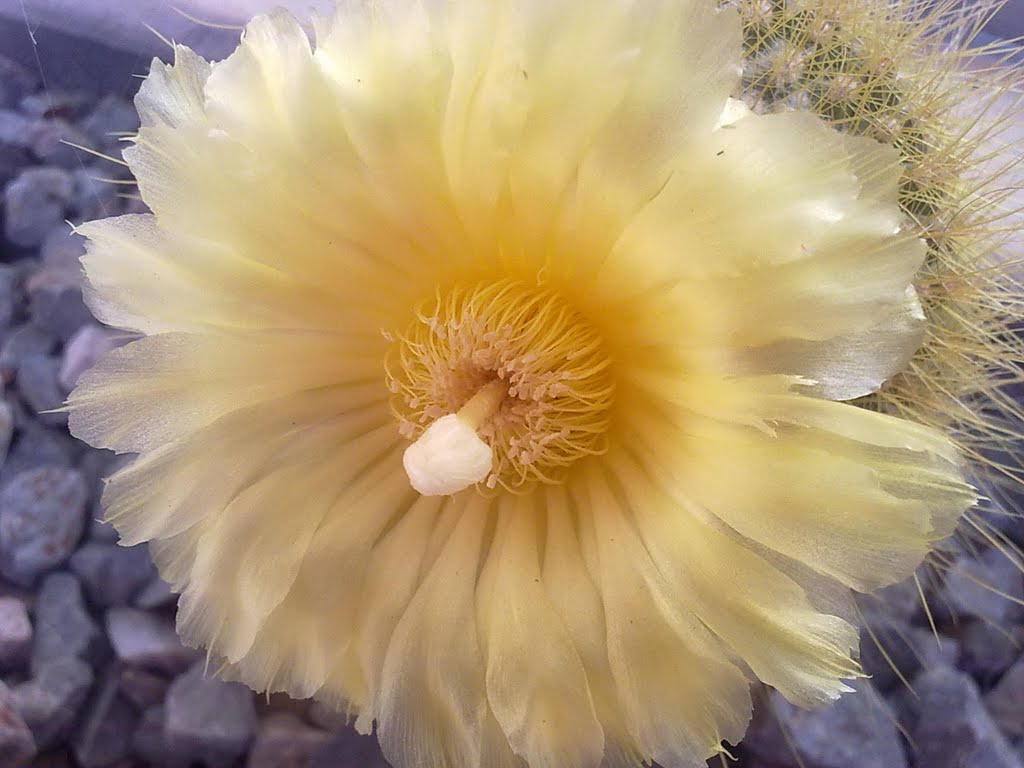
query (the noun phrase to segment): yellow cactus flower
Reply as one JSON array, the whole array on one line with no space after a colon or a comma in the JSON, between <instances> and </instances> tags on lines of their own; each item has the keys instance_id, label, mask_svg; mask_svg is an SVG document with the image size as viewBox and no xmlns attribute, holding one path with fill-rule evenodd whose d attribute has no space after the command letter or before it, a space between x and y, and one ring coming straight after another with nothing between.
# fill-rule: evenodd
<instances>
[{"instance_id":1,"label":"yellow cactus flower","mask_svg":"<svg viewBox=\"0 0 1024 768\"><path fill-rule=\"evenodd\" d=\"M652 758L668 768L697 765L742 737L750 715L750 681L760 679L801 705L834 700L858 674L850 590L870 590L906 577L975 500L952 441L937 429L845 402L874 394L917 355L929 325L915 281L930 251L899 205L904 160L897 149L837 130L806 110L758 115L740 101L744 35L740 12L703 0L362 0L315 21L313 36L282 10L251 21L236 52L214 64L179 46L173 66L156 62L136 99L143 125L125 157L152 212L84 224L89 301L100 320L144 335L86 373L69 401L71 429L94 445L139 455L106 485L104 506L126 545L148 540L162 575L181 593L179 632L223 664L222 676L347 708L396 766L630 766Z\"/></svg>"}]
</instances>

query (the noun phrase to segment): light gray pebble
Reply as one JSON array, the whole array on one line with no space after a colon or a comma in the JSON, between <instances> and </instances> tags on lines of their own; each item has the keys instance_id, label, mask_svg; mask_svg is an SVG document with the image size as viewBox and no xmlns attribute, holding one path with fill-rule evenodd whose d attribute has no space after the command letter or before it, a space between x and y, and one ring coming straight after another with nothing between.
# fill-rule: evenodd
<instances>
[{"instance_id":1,"label":"light gray pebble","mask_svg":"<svg viewBox=\"0 0 1024 768\"><path fill-rule=\"evenodd\" d=\"M116 545L96 542L87 542L72 555L69 561L69 569L79 577L92 604L101 607L127 605L150 580L155 572L147 547L143 544L128 548Z\"/></svg>"},{"instance_id":2,"label":"light gray pebble","mask_svg":"<svg viewBox=\"0 0 1024 768\"><path fill-rule=\"evenodd\" d=\"M113 172L108 162L102 167L93 165L73 171L75 190L72 206L75 211L77 219L89 221L94 219L120 215L124 209L126 200L118 195L134 193L135 187L112 183L108 180L118 178L118 174Z\"/></svg>"},{"instance_id":3,"label":"light gray pebble","mask_svg":"<svg viewBox=\"0 0 1024 768\"><path fill-rule=\"evenodd\" d=\"M11 266L0 264L0 331L10 328L21 302L21 276L18 270Z\"/></svg>"},{"instance_id":4,"label":"light gray pebble","mask_svg":"<svg viewBox=\"0 0 1024 768\"><path fill-rule=\"evenodd\" d=\"M20 111L29 116L35 118L59 117L76 119L82 116L88 109L92 100L87 94L77 91L71 91L58 88L48 88L27 95L21 100L19 105Z\"/></svg>"},{"instance_id":5,"label":"light gray pebble","mask_svg":"<svg viewBox=\"0 0 1024 768\"><path fill-rule=\"evenodd\" d=\"M31 131L35 121L15 110L0 108L0 144L23 148L29 148L31 141Z\"/></svg>"},{"instance_id":6,"label":"light gray pebble","mask_svg":"<svg viewBox=\"0 0 1024 768\"><path fill-rule=\"evenodd\" d=\"M53 334L65 343L83 326L93 321L93 316L84 303L81 288L78 284L69 284L67 274L56 270L45 274L41 273L36 276L43 279L34 281L29 287L29 310L32 323L41 329Z\"/></svg>"},{"instance_id":7,"label":"light gray pebble","mask_svg":"<svg viewBox=\"0 0 1024 768\"><path fill-rule=\"evenodd\" d=\"M0 571L10 580L21 585L31 584L37 577L63 563L74 550L83 532L85 524L84 512L88 494L82 474L74 469L46 466L22 471L0 490Z\"/></svg>"},{"instance_id":8,"label":"light gray pebble","mask_svg":"<svg viewBox=\"0 0 1024 768\"><path fill-rule=\"evenodd\" d=\"M18 391L22 399L35 413L40 422L49 426L61 425L67 423L67 414L62 412L53 413L47 412L61 407L64 402L64 393L59 385L58 378L61 365L61 358L39 355L32 355L23 360L18 370L17 383Z\"/></svg>"},{"instance_id":9,"label":"light gray pebble","mask_svg":"<svg viewBox=\"0 0 1024 768\"><path fill-rule=\"evenodd\" d=\"M49 167L58 167L70 170L80 167L82 160L92 156L77 147L86 147L93 149L94 141L73 124L61 118L36 120L30 128L30 151L40 162Z\"/></svg>"},{"instance_id":10,"label":"light gray pebble","mask_svg":"<svg viewBox=\"0 0 1024 768\"><path fill-rule=\"evenodd\" d=\"M25 768L37 754L36 745L31 731L18 711L13 693L4 683L0 681L0 768Z\"/></svg>"},{"instance_id":11,"label":"light gray pebble","mask_svg":"<svg viewBox=\"0 0 1024 768\"><path fill-rule=\"evenodd\" d=\"M165 730L166 713L164 706L154 706L144 711L133 736L132 749L133 755L144 761L146 765L161 768L189 768L194 763L190 758L178 756L172 752Z\"/></svg>"},{"instance_id":12,"label":"light gray pebble","mask_svg":"<svg viewBox=\"0 0 1024 768\"><path fill-rule=\"evenodd\" d=\"M5 238L14 245L26 248L39 246L48 233L64 219L66 210L74 196L74 185L72 176L65 169L48 167L27 168L6 185L4 192L4 210Z\"/></svg>"},{"instance_id":13,"label":"light gray pebble","mask_svg":"<svg viewBox=\"0 0 1024 768\"><path fill-rule=\"evenodd\" d=\"M108 353L128 341L127 336L102 327L94 323L90 323L81 327L69 340L65 347L58 377L58 382L63 392L67 393L73 389L82 373L91 368Z\"/></svg>"},{"instance_id":14,"label":"light gray pebble","mask_svg":"<svg viewBox=\"0 0 1024 768\"><path fill-rule=\"evenodd\" d=\"M6 336L0 349L0 378L10 381L16 377L23 361L29 357L39 355L48 355L56 349L59 340L54 334L41 329L34 325L26 323L15 328L11 333Z\"/></svg>"},{"instance_id":15,"label":"light gray pebble","mask_svg":"<svg viewBox=\"0 0 1024 768\"><path fill-rule=\"evenodd\" d=\"M196 650L183 646L171 622L161 616L133 608L110 608L106 615L107 633L117 658L126 664L174 674L186 669L202 654Z\"/></svg>"},{"instance_id":16,"label":"light gray pebble","mask_svg":"<svg viewBox=\"0 0 1024 768\"><path fill-rule=\"evenodd\" d=\"M33 629L25 602L16 596L1 596L0 601L0 669L9 670L22 668L28 660L33 638Z\"/></svg>"},{"instance_id":17,"label":"light gray pebble","mask_svg":"<svg viewBox=\"0 0 1024 768\"><path fill-rule=\"evenodd\" d=\"M309 726L293 715L286 713L273 713L262 721L248 757L247 768L281 768L281 766L306 766L316 754L333 740L332 734Z\"/></svg>"},{"instance_id":18,"label":"light gray pebble","mask_svg":"<svg viewBox=\"0 0 1024 768\"><path fill-rule=\"evenodd\" d=\"M914 688L918 697L916 719L910 735L917 748L917 765L929 768L963 768L967 766L984 766L988 768L1021 768L1021 762L982 704L976 683L964 672L947 668L936 668L925 672L916 679Z\"/></svg>"},{"instance_id":19,"label":"light gray pebble","mask_svg":"<svg viewBox=\"0 0 1024 768\"><path fill-rule=\"evenodd\" d=\"M907 760L895 722L895 715L866 679L852 684L858 690L845 694L833 704L813 709L803 709L790 704L776 692L770 692L772 707L779 720L769 711L760 713L748 733L744 742L753 753L767 762L777 761L784 765L794 763L792 748L806 765L818 768L899 768L907 766ZM793 742L791 747L779 727L780 719Z\"/></svg>"},{"instance_id":20,"label":"light gray pebble","mask_svg":"<svg viewBox=\"0 0 1024 768\"><path fill-rule=\"evenodd\" d=\"M1010 624L1006 626L997 626L985 621L976 621L968 624L961 634L961 644L962 650L959 666L970 674L984 687L988 687L1008 669L1020 655L1024 642L1024 627L1018 624Z\"/></svg>"},{"instance_id":21,"label":"light gray pebble","mask_svg":"<svg viewBox=\"0 0 1024 768\"><path fill-rule=\"evenodd\" d=\"M178 599L178 595L172 591L170 585L158 576L155 576L145 588L136 596L135 605L146 610L153 610L175 605Z\"/></svg>"},{"instance_id":22,"label":"light gray pebble","mask_svg":"<svg viewBox=\"0 0 1024 768\"><path fill-rule=\"evenodd\" d=\"M140 717L134 706L120 695L117 672L113 669L95 692L83 711L84 718L72 738L72 749L80 768L105 768L127 758L130 754L132 737Z\"/></svg>"},{"instance_id":23,"label":"light gray pebble","mask_svg":"<svg viewBox=\"0 0 1024 768\"><path fill-rule=\"evenodd\" d=\"M39 256L44 266L54 268L75 271L81 270L80 259L85 252L85 237L72 232L67 224L63 222L48 233L42 244Z\"/></svg>"},{"instance_id":24,"label":"light gray pebble","mask_svg":"<svg viewBox=\"0 0 1024 768\"><path fill-rule=\"evenodd\" d=\"M4 400L0 400L0 467L3 467L7 457L9 448L13 438L14 430L14 416L12 407Z\"/></svg>"},{"instance_id":25,"label":"light gray pebble","mask_svg":"<svg viewBox=\"0 0 1024 768\"><path fill-rule=\"evenodd\" d=\"M134 666L119 664L119 689L126 699L142 710L162 703L171 681L164 675Z\"/></svg>"},{"instance_id":26,"label":"light gray pebble","mask_svg":"<svg viewBox=\"0 0 1024 768\"><path fill-rule=\"evenodd\" d=\"M12 691L15 708L22 716L30 729L39 749L48 749L66 740L73 730L77 715L86 699L94 680L93 673L89 665L77 658L57 658L45 665L28 681L15 686Z\"/></svg>"},{"instance_id":27,"label":"light gray pebble","mask_svg":"<svg viewBox=\"0 0 1024 768\"><path fill-rule=\"evenodd\" d=\"M30 93L36 90L40 84L39 73L10 58L0 55L0 106L7 107L15 107Z\"/></svg>"},{"instance_id":28,"label":"light gray pebble","mask_svg":"<svg viewBox=\"0 0 1024 768\"><path fill-rule=\"evenodd\" d=\"M27 150L17 147L0 143L0 187L4 186L20 174L24 169L33 163Z\"/></svg>"},{"instance_id":29,"label":"light gray pebble","mask_svg":"<svg viewBox=\"0 0 1024 768\"><path fill-rule=\"evenodd\" d=\"M200 660L186 673L176 679L167 693L165 731L169 752L180 759L201 761L211 768L230 765L245 752L256 730L258 721L251 691L240 684L225 682L204 676L205 661Z\"/></svg>"},{"instance_id":30,"label":"light gray pebble","mask_svg":"<svg viewBox=\"0 0 1024 768\"><path fill-rule=\"evenodd\" d=\"M47 428L35 422L31 422L16 434L16 438L9 450L7 459L0 469L0 488L5 487L23 472L45 467L71 468L75 461L76 443L67 433ZM15 417L16 432L19 419L16 412ZM13 409L15 403L9 403ZM0 512L0 521L4 518Z\"/></svg>"},{"instance_id":31,"label":"light gray pebble","mask_svg":"<svg viewBox=\"0 0 1024 768\"><path fill-rule=\"evenodd\" d=\"M976 557L966 554L960 556L946 575L943 590L949 606L963 616L975 617L1001 626L1022 616L1021 608L1011 600L1024 600L1024 577L1015 563L1003 553L995 549L988 549Z\"/></svg>"},{"instance_id":32,"label":"light gray pebble","mask_svg":"<svg viewBox=\"0 0 1024 768\"><path fill-rule=\"evenodd\" d=\"M1022 657L1008 669L996 685L984 698L985 704L993 719L1003 732L1010 738L1016 739L1024 737L1024 657Z\"/></svg>"},{"instance_id":33,"label":"light gray pebble","mask_svg":"<svg viewBox=\"0 0 1024 768\"><path fill-rule=\"evenodd\" d=\"M72 574L61 572L49 575L43 582L38 594L35 607L35 628L31 659L31 668L35 674L56 659L70 657L96 661L104 647L102 632L87 611L78 579Z\"/></svg>"},{"instance_id":34,"label":"light gray pebble","mask_svg":"<svg viewBox=\"0 0 1024 768\"><path fill-rule=\"evenodd\" d=\"M79 123L79 127L99 143L103 151L116 157L120 156L119 149L126 145L122 140L124 134L134 134L140 128L140 119L134 105L128 100L116 95L107 95L100 100L89 114Z\"/></svg>"}]
</instances>

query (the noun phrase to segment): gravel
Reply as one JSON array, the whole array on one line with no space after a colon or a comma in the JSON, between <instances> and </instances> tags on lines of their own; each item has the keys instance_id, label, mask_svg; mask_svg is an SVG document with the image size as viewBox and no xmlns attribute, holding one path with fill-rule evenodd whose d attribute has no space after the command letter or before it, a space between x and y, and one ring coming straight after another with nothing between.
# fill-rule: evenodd
<instances>
[{"instance_id":1,"label":"gravel","mask_svg":"<svg viewBox=\"0 0 1024 768\"><path fill-rule=\"evenodd\" d=\"M258 721L251 692L241 684L224 682L204 675L205 661L201 660L172 684L166 697L165 730L168 750L171 754L184 760L201 761L211 768L227 766L244 754L257 729Z\"/></svg>"},{"instance_id":2,"label":"gravel","mask_svg":"<svg viewBox=\"0 0 1024 768\"><path fill-rule=\"evenodd\" d=\"M19 472L0 492L0 570L6 578L20 585L31 584L38 576L64 562L74 550L83 532L85 523L84 512L87 496L85 483L78 470L55 467L40 467Z\"/></svg>"},{"instance_id":3,"label":"gravel","mask_svg":"<svg viewBox=\"0 0 1024 768\"><path fill-rule=\"evenodd\" d=\"M28 660L33 638L33 629L25 602L16 596L0 597L0 670L20 669Z\"/></svg>"},{"instance_id":4,"label":"gravel","mask_svg":"<svg viewBox=\"0 0 1024 768\"><path fill-rule=\"evenodd\" d=\"M18 710L13 693L4 683L0 682L0 768L23 768L36 756L37 752L35 741L31 731Z\"/></svg>"}]
</instances>

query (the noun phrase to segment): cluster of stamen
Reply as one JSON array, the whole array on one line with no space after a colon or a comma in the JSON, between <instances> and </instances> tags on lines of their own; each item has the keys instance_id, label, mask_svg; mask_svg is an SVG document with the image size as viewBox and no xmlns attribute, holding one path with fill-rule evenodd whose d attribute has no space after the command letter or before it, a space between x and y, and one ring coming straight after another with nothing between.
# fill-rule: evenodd
<instances>
[{"instance_id":1,"label":"cluster of stamen","mask_svg":"<svg viewBox=\"0 0 1024 768\"><path fill-rule=\"evenodd\" d=\"M512 280L452 288L419 309L415 321L403 332L394 336L386 367L387 382L402 436L419 441L432 424L453 414L461 415L494 454L490 469L482 483L488 488L500 486L515 492L536 482L553 483L562 480L566 468L583 456L604 453L614 387L610 360L600 336L582 315L553 290ZM474 396L481 392L498 393L498 397L486 397L487 407L482 413ZM473 400L471 416L462 411Z\"/></svg>"}]
</instances>

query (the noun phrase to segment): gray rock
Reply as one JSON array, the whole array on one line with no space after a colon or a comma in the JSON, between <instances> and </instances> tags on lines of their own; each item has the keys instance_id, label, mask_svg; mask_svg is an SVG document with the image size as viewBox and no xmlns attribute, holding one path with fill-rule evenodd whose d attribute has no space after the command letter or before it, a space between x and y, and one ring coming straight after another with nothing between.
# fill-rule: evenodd
<instances>
[{"instance_id":1,"label":"gray rock","mask_svg":"<svg viewBox=\"0 0 1024 768\"><path fill-rule=\"evenodd\" d=\"M168 741L165 729L166 713L163 706L155 706L144 711L133 737L132 750L134 755L144 761L147 766L157 766L161 768L190 768L192 761L188 758L183 758L173 753Z\"/></svg>"},{"instance_id":2,"label":"gray rock","mask_svg":"<svg viewBox=\"0 0 1024 768\"><path fill-rule=\"evenodd\" d=\"M777 692L771 691L772 707L778 719L769 712L761 712L750 728L744 743L751 752L768 763L777 762L786 765L795 762L792 752L793 748L808 768L902 768L908 765L892 711L866 679L854 684L858 691L843 695L835 704L809 710L801 709L787 702ZM779 726L780 719L792 741L792 750Z\"/></svg>"},{"instance_id":3,"label":"gray rock","mask_svg":"<svg viewBox=\"0 0 1024 768\"><path fill-rule=\"evenodd\" d=\"M48 749L66 740L71 733L78 713L86 699L94 678L90 666L76 658L58 658L43 666L32 679L14 687L12 693L15 709L21 714L32 733L39 749Z\"/></svg>"},{"instance_id":4,"label":"gray rock","mask_svg":"<svg viewBox=\"0 0 1024 768\"><path fill-rule=\"evenodd\" d=\"M79 272L81 268L80 259L85 253L85 236L74 234L66 223L61 223L47 235L40 248L40 258L44 266L64 270Z\"/></svg>"},{"instance_id":5,"label":"gray rock","mask_svg":"<svg viewBox=\"0 0 1024 768\"><path fill-rule=\"evenodd\" d=\"M0 601L0 669L8 670L21 668L28 660L33 638L33 630L24 601L14 596L1 596Z\"/></svg>"},{"instance_id":6,"label":"gray rock","mask_svg":"<svg viewBox=\"0 0 1024 768\"><path fill-rule=\"evenodd\" d=\"M64 90L57 88L49 88L30 94L23 98L19 105L21 112L33 118L53 118L76 119L81 117L87 110L90 105L91 100L89 96L81 92Z\"/></svg>"},{"instance_id":7,"label":"gray rock","mask_svg":"<svg viewBox=\"0 0 1024 768\"><path fill-rule=\"evenodd\" d=\"M79 580L71 574L62 572L50 575L43 582L37 598L35 609L35 629L31 660L32 671L37 673L56 659L71 657L94 661L104 648L102 634L86 609Z\"/></svg>"},{"instance_id":8,"label":"gray rock","mask_svg":"<svg viewBox=\"0 0 1024 768\"><path fill-rule=\"evenodd\" d=\"M74 463L76 443L67 433L46 428L33 421L18 434L9 451L7 459L0 470L0 488L4 487L24 471L29 471L45 467L70 468ZM16 414L15 423L17 429L18 418ZM4 517L0 511L0 521Z\"/></svg>"},{"instance_id":9,"label":"gray rock","mask_svg":"<svg viewBox=\"0 0 1024 768\"><path fill-rule=\"evenodd\" d=\"M11 381L16 377L23 361L30 357L40 355L47 355L54 351L58 343L56 336L31 324L27 323L19 326L6 336L0 349L0 379Z\"/></svg>"},{"instance_id":10,"label":"gray rock","mask_svg":"<svg viewBox=\"0 0 1024 768\"><path fill-rule=\"evenodd\" d=\"M112 350L120 346L128 340L127 336L102 327L94 323L90 323L81 327L69 340L65 348L59 372L58 380L63 392L71 392L82 373L89 369Z\"/></svg>"},{"instance_id":11,"label":"gray rock","mask_svg":"<svg viewBox=\"0 0 1024 768\"><path fill-rule=\"evenodd\" d=\"M27 149L31 143L31 133L35 121L14 110L0 108L0 144Z\"/></svg>"},{"instance_id":12,"label":"gray rock","mask_svg":"<svg viewBox=\"0 0 1024 768\"><path fill-rule=\"evenodd\" d=\"M152 610L177 604L178 595L171 590L170 585L158 576L155 576L145 588L136 596L135 605L140 608Z\"/></svg>"},{"instance_id":13,"label":"gray rock","mask_svg":"<svg viewBox=\"0 0 1024 768\"><path fill-rule=\"evenodd\" d=\"M19 472L0 492L0 570L9 580L22 585L31 584L37 577L63 563L73 551L83 532L85 523L84 511L88 496L84 480L78 470L55 467L40 467Z\"/></svg>"},{"instance_id":14,"label":"gray rock","mask_svg":"<svg viewBox=\"0 0 1024 768\"><path fill-rule=\"evenodd\" d=\"M59 168L39 167L23 170L18 176L7 184L4 193L3 209L5 224L5 238L17 247L37 247L52 229L63 221L66 209L74 195L73 179L67 171Z\"/></svg>"},{"instance_id":15,"label":"gray rock","mask_svg":"<svg viewBox=\"0 0 1024 768\"><path fill-rule=\"evenodd\" d=\"M985 704L994 721L1007 736L1014 739L1024 737L1024 657L1022 657L1004 674L997 684L984 698Z\"/></svg>"},{"instance_id":16,"label":"gray rock","mask_svg":"<svg viewBox=\"0 0 1024 768\"><path fill-rule=\"evenodd\" d=\"M119 688L124 697L141 710L162 704L170 684L170 680L158 673L132 666L121 664L119 672Z\"/></svg>"},{"instance_id":17,"label":"gray rock","mask_svg":"<svg viewBox=\"0 0 1024 768\"><path fill-rule=\"evenodd\" d=\"M976 621L969 624L961 634L962 653L959 666L973 676L984 687L988 687L1011 666L1020 654L1024 643L1024 627L1018 624L1012 624L1005 627L995 625L982 621Z\"/></svg>"},{"instance_id":18,"label":"gray rock","mask_svg":"<svg viewBox=\"0 0 1024 768\"><path fill-rule=\"evenodd\" d=\"M107 612L106 621L108 636L117 658L126 664L175 674L186 669L195 662L200 652L183 646L171 622L160 616L132 608L112 608ZM221 684L216 680L207 682Z\"/></svg>"},{"instance_id":19,"label":"gray rock","mask_svg":"<svg viewBox=\"0 0 1024 768\"><path fill-rule=\"evenodd\" d=\"M53 334L66 344L80 328L93 321L92 315L84 303L81 288L77 283L71 284L66 273L51 271L44 275L41 273L36 277L43 278L32 282L29 287L29 310L32 323L41 329Z\"/></svg>"},{"instance_id":20,"label":"gray rock","mask_svg":"<svg viewBox=\"0 0 1024 768\"><path fill-rule=\"evenodd\" d=\"M0 331L9 328L19 307L21 288L20 284L21 280L18 270L10 266L0 264Z\"/></svg>"},{"instance_id":21,"label":"gray rock","mask_svg":"<svg viewBox=\"0 0 1024 768\"><path fill-rule=\"evenodd\" d=\"M35 72L16 61L5 56L0 56L0 106L7 107L13 107L17 105L29 94L39 88L39 74Z\"/></svg>"},{"instance_id":22,"label":"gray rock","mask_svg":"<svg viewBox=\"0 0 1024 768\"><path fill-rule=\"evenodd\" d=\"M17 387L22 399L37 415L40 422L49 425L59 425L67 423L67 415L61 412L51 413L46 412L62 407L64 400L64 394L58 382L58 376L62 361L56 357L37 355L32 355L23 360L19 368L17 379Z\"/></svg>"},{"instance_id":23,"label":"gray rock","mask_svg":"<svg viewBox=\"0 0 1024 768\"><path fill-rule=\"evenodd\" d=\"M31 731L17 710L15 700L12 691L0 681L0 768L25 768L36 754L36 745Z\"/></svg>"},{"instance_id":24,"label":"gray rock","mask_svg":"<svg viewBox=\"0 0 1024 768\"><path fill-rule=\"evenodd\" d=\"M332 734L309 726L293 715L282 713L274 713L263 720L256 738L248 757L247 768L281 768L281 766L307 766L315 755L334 739Z\"/></svg>"},{"instance_id":25,"label":"gray rock","mask_svg":"<svg viewBox=\"0 0 1024 768\"><path fill-rule=\"evenodd\" d=\"M111 183L109 180L118 178L120 174L112 172L110 161L104 161L102 165L94 164L72 171L75 185L75 194L72 206L76 212L78 219L89 220L119 215L123 212L125 200L118 195L135 193L135 187Z\"/></svg>"},{"instance_id":26,"label":"gray rock","mask_svg":"<svg viewBox=\"0 0 1024 768\"><path fill-rule=\"evenodd\" d=\"M7 457L9 448L14 434L14 415L10 404L3 400L0 400L0 467L3 467Z\"/></svg>"},{"instance_id":27,"label":"gray rock","mask_svg":"<svg viewBox=\"0 0 1024 768\"><path fill-rule=\"evenodd\" d=\"M963 672L946 668L938 668L922 673L915 682L915 689L919 698L917 716L911 734L917 749L917 764L929 768L963 768L968 765L989 768L1021 768L1020 761L983 706L977 687L973 680Z\"/></svg>"},{"instance_id":28,"label":"gray rock","mask_svg":"<svg viewBox=\"0 0 1024 768\"><path fill-rule=\"evenodd\" d=\"M73 752L81 768L105 768L129 757L132 740L139 718L138 712L119 692L118 678L115 672L109 676L94 694L84 710L85 717L72 739Z\"/></svg>"},{"instance_id":29,"label":"gray rock","mask_svg":"<svg viewBox=\"0 0 1024 768\"><path fill-rule=\"evenodd\" d=\"M134 597L150 580L155 572L146 544L129 548L95 542L87 542L72 555L69 561L69 568L79 577L91 602L96 606L103 607L129 604Z\"/></svg>"},{"instance_id":30,"label":"gray rock","mask_svg":"<svg viewBox=\"0 0 1024 768\"><path fill-rule=\"evenodd\" d=\"M165 731L168 749L175 757L203 762L212 768L229 765L244 753L256 730L258 724L252 692L240 684L204 677L204 662L200 661L172 684L167 694Z\"/></svg>"},{"instance_id":31,"label":"gray rock","mask_svg":"<svg viewBox=\"0 0 1024 768\"><path fill-rule=\"evenodd\" d=\"M133 104L120 96L109 95L102 98L91 112L79 123L79 127L93 138L105 144L112 144L120 138L119 134L133 134L139 129L140 121L138 114Z\"/></svg>"},{"instance_id":32,"label":"gray rock","mask_svg":"<svg viewBox=\"0 0 1024 768\"><path fill-rule=\"evenodd\" d=\"M73 124L62 118L36 120L30 130L30 151L39 161L47 166L55 166L70 170L80 167L84 159L92 156L72 145L94 149L95 142Z\"/></svg>"},{"instance_id":33,"label":"gray rock","mask_svg":"<svg viewBox=\"0 0 1024 768\"><path fill-rule=\"evenodd\" d=\"M372 736L362 736L350 728L333 735L331 740L314 754L304 768L392 768L384 758L380 751L377 739ZM749 761L744 763L744 767L755 768L756 764ZM715 759L707 764L712 768L719 768ZM780 765L772 764L770 768L780 768L788 762Z\"/></svg>"},{"instance_id":34,"label":"gray rock","mask_svg":"<svg viewBox=\"0 0 1024 768\"><path fill-rule=\"evenodd\" d=\"M0 143L0 186L5 186L26 168L32 165L32 160L27 150L9 145Z\"/></svg>"},{"instance_id":35,"label":"gray rock","mask_svg":"<svg viewBox=\"0 0 1024 768\"><path fill-rule=\"evenodd\" d=\"M911 680L920 667L920 659L911 627L896 618L885 618L865 613L866 625L861 631L860 646L860 659L863 669L871 678L873 686L880 690L887 690L901 683L901 678L907 681Z\"/></svg>"},{"instance_id":36,"label":"gray rock","mask_svg":"<svg viewBox=\"0 0 1024 768\"><path fill-rule=\"evenodd\" d=\"M967 554L961 555L947 574L943 590L949 605L961 615L974 617L1000 625L1021 617L1021 607L1004 596L1017 600L1024 600L1024 577L1014 562L1004 554L994 549L988 549L976 557Z\"/></svg>"}]
</instances>

